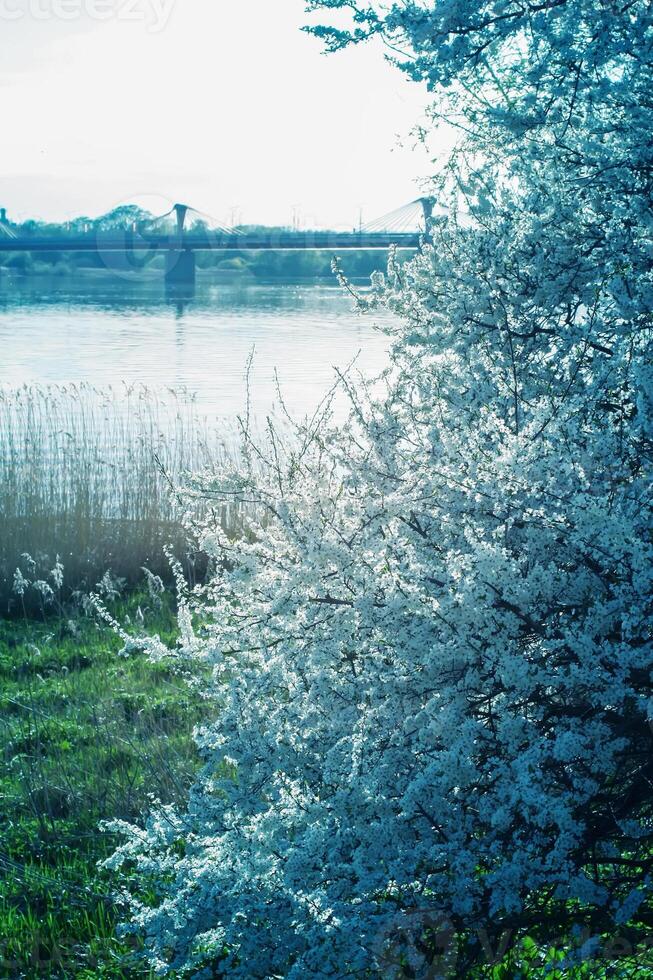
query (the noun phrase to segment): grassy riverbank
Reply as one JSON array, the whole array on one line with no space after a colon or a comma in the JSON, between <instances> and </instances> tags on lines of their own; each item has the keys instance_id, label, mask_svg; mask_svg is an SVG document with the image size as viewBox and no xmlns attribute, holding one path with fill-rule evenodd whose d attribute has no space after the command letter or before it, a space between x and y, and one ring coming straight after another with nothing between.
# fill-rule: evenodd
<instances>
[{"instance_id":1,"label":"grassy riverbank","mask_svg":"<svg viewBox=\"0 0 653 980\"><path fill-rule=\"evenodd\" d=\"M200 271L224 273L234 276L247 275L260 280L289 280L320 279L333 281L332 265L333 250L282 250L244 251L215 249L211 251L197 253L197 264ZM58 252L44 253L3 253L0 249L0 271L23 275L51 275L62 276L86 274L99 270L114 269L119 262L121 273L134 271L134 266L110 253L93 252L83 253ZM342 264L347 276L368 281L373 272L387 269L388 251L381 249L351 249L342 256ZM164 256L156 255L135 272L136 275L164 271ZM401 249L398 256L401 262L414 253Z\"/></svg>"},{"instance_id":2,"label":"grassy riverbank","mask_svg":"<svg viewBox=\"0 0 653 980\"><path fill-rule=\"evenodd\" d=\"M168 664L150 664L141 653L120 657L121 640L81 608L64 615L0 620L0 731L3 749L0 759L0 978L19 980L154 980L154 976L139 958L137 943L121 941L115 930L120 915L112 897L126 882L96 866L117 843L112 835L100 832L99 822L117 817L136 821L146 812L151 796L183 805L198 762L191 731L207 707ZM610 977L642 980L653 972L650 948L633 955L622 955L565 969L555 965L565 958L563 952L543 949L527 938L516 952L468 976L477 980L606 980ZM173 644L177 635L174 603L170 593L144 590L107 600L109 611L131 631L154 633ZM172 972L168 980L182 980Z\"/></svg>"},{"instance_id":3,"label":"grassy riverbank","mask_svg":"<svg viewBox=\"0 0 653 980\"><path fill-rule=\"evenodd\" d=\"M133 946L124 944L114 935L117 911L110 896L118 882L96 866L113 848L112 836L98 832L99 821L115 817L138 819L152 794L166 801L183 800L197 763L191 732L200 715L199 700L167 665L150 665L142 655L117 656L122 641L81 611L72 619L58 616L38 620L0 620L0 723L3 751L0 760L0 977L133 980L151 975L137 960ZM109 608L117 618L174 640L176 627L172 599L143 592L111 601Z\"/></svg>"}]
</instances>

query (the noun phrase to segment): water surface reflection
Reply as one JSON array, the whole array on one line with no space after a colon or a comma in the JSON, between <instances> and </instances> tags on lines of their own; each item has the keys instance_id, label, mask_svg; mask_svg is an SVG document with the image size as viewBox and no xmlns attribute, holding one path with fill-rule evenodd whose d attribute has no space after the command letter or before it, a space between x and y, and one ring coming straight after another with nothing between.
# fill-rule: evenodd
<instances>
[{"instance_id":1,"label":"water surface reflection","mask_svg":"<svg viewBox=\"0 0 653 980\"><path fill-rule=\"evenodd\" d=\"M376 372L386 363L387 337L375 328L380 318L361 317L352 312L351 300L336 284L265 284L247 279L226 281L199 277L195 290L166 288L160 275L128 279L105 273L77 275L21 277L0 273L0 383L15 385L27 382L87 382L99 386L138 382L153 387L184 387L197 392L199 406L209 414L232 417L242 411L245 399L244 376L249 351L256 348L251 390L253 411L259 416L268 413L275 400L274 369L278 370L286 404L295 415L309 411L333 383L333 365L344 366L360 351L358 367L365 372Z\"/></svg>"}]
</instances>

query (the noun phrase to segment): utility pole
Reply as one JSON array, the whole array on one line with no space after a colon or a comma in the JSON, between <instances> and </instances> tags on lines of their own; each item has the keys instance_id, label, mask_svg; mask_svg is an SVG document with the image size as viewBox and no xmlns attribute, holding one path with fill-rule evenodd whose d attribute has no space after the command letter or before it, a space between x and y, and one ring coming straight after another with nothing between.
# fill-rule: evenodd
<instances>
[{"instance_id":1,"label":"utility pole","mask_svg":"<svg viewBox=\"0 0 653 980\"><path fill-rule=\"evenodd\" d=\"M234 228L241 224L241 210L239 206L235 205L230 208L230 223L229 227Z\"/></svg>"}]
</instances>

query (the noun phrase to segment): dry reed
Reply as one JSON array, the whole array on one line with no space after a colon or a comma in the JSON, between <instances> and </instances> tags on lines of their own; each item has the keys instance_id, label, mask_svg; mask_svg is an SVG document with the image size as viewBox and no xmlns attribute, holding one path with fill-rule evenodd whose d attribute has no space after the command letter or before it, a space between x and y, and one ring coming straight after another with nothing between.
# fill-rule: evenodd
<instances>
[{"instance_id":1,"label":"dry reed","mask_svg":"<svg viewBox=\"0 0 653 980\"><path fill-rule=\"evenodd\" d=\"M186 474L223 462L235 462L240 454L234 425L213 426L199 414L193 396L185 390L155 391L143 386L121 386L104 390L82 383L77 385L28 385L18 388L0 387L0 600L4 609L11 603L13 576L25 552L41 563L61 558L68 590L91 587L107 569L129 581L141 579L143 564L160 573L165 569L164 546L169 543L180 556L188 550L181 522L181 507L169 490L167 475L176 482ZM235 531L238 515L227 511L221 515L224 525Z\"/></svg>"}]
</instances>

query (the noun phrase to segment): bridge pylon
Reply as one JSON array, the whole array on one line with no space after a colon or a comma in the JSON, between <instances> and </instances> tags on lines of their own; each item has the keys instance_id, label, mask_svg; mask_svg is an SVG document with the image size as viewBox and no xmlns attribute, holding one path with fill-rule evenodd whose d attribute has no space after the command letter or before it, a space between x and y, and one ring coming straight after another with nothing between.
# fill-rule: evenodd
<instances>
[{"instance_id":1,"label":"bridge pylon","mask_svg":"<svg viewBox=\"0 0 653 980\"><path fill-rule=\"evenodd\" d=\"M168 284L194 284L196 277L196 261L195 252L191 249L184 247L185 220L189 209L187 205L177 203L173 207L177 222L175 238L173 245L166 253L165 272L165 279Z\"/></svg>"},{"instance_id":2,"label":"bridge pylon","mask_svg":"<svg viewBox=\"0 0 653 980\"><path fill-rule=\"evenodd\" d=\"M177 221L177 233L179 237L183 237L186 217L189 209L188 205L178 203L173 206L173 210L175 213Z\"/></svg>"},{"instance_id":3,"label":"bridge pylon","mask_svg":"<svg viewBox=\"0 0 653 980\"><path fill-rule=\"evenodd\" d=\"M423 214L425 231L424 235L425 241L432 244L432 225L433 213L436 203L436 198L432 196L425 196L419 199Z\"/></svg>"}]
</instances>

